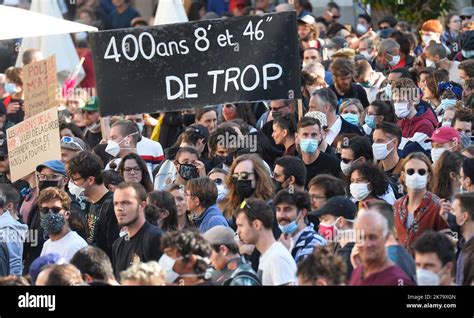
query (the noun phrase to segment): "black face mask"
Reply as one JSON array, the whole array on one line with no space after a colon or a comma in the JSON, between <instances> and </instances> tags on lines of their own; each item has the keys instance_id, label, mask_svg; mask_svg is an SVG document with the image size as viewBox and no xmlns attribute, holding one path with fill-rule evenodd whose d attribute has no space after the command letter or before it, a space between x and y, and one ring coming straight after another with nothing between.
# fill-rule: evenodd
<instances>
[{"instance_id":1,"label":"black face mask","mask_svg":"<svg viewBox=\"0 0 474 318\"><path fill-rule=\"evenodd\" d=\"M199 177L197 169L194 165L188 164L180 164L179 170L179 174L185 181L195 178Z\"/></svg>"},{"instance_id":2,"label":"black face mask","mask_svg":"<svg viewBox=\"0 0 474 318\"><path fill-rule=\"evenodd\" d=\"M238 180L235 182L234 183L237 195L241 198L244 199L248 198L254 193L255 189L253 188L252 187L251 182L253 181L249 180Z\"/></svg>"},{"instance_id":3,"label":"black face mask","mask_svg":"<svg viewBox=\"0 0 474 318\"><path fill-rule=\"evenodd\" d=\"M279 110L278 111L274 111L270 112L272 113L273 120L277 119L283 115L283 112Z\"/></svg>"},{"instance_id":4,"label":"black face mask","mask_svg":"<svg viewBox=\"0 0 474 318\"><path fill-rule=\"evenodd\" d=\"M232 155L224 156L218 156L216 155L215 157L218 164L220 163L224 164L228 166L231 166L233 161L233 157Z\"/></svg>"},{"instance_id":5,"label":"black face mask","mask_svg":"<svg viewBox=\"0 0 474 318\"><path fill-rule=\"evenodd\" d=\"M38 186L38 187L40 191L45 189L49 187L54 187L59 188L58 183L60 182L58 181L51 181L45 180L47 181L39 181Z\"/></svg>"},{"instance_id":6,"label":"black face mask","mask_svg":"<svg viewBox=\"0 0 474 318\"><path fill-rule=\"evenodd\" d=\"M280 182L274 179L272 179L274 186L275 191L274 192L276 195L279 191L283 190L283 183L285 182Z\"/></svg>"}]
</instances>

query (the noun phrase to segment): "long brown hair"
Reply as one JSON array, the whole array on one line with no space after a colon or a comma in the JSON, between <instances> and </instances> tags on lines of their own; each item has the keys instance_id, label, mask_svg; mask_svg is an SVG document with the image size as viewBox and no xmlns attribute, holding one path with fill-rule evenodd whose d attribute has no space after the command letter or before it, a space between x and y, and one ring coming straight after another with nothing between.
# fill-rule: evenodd
<instances>
[{"instance_id":1,"label":"long brown hair","mask_svg":"<svg viewBox=\"0 0 474 318\"><path fill-rule=\"evenodd\" d=\"M401 167L401 171L403 172L400 176L400 182L404 187L406 190L405 179L405 166L410 160L415 159L422 161L426 164L428 173L428 176L427 191L429 191L432 189L433 175L433 171L430 160L424 153L420 152L414 152L416 153L411 153L404 159Z\"/></svg>"},{"instance_id":2,"label":"long brown hair","mask_svg":"<svg viewBox=\"0 0 474 318\"><path fill-rule=\"evenodd\" d=\"M438 196L443 199L450 200L453 195L452 182L450 174L453 172L457 175L459 175L462 164L464 157L460 154L449 151L445 151L434 165L433 168L432 188L432 192Z\"/></svg>"},{"instance_id":3,"label":"long brown hair","mask_svg":"<svg viewBox=\"0 0 474 318\"><path fill-rule=\"evenodd\" d=\"M255 175L256 185L255 190L252 196L254 198L258 198L267 201L272 197L274 191L273 187L273 183L268 171L265 166L262 159L257 154L246 154L236 158L232 164L229 173L226 177L225 182L228 192L226 199L224 214L226 218L230 219L238 207L241 203L241 198L237 195L232 178L236 166L240 163L248 160L252 162Z\"/></svg>"}]
</instances>

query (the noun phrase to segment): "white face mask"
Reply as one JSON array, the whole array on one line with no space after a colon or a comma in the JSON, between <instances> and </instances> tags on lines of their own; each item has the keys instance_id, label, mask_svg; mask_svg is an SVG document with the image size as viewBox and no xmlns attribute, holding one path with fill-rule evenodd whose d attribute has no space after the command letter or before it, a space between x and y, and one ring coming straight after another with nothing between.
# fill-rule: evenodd
<instances>
[{"instance_id":1,"label":"white face mask","mask_svg":"<svg viewBox=\"0 0 474 318\"><path fill-rule=\"evenodd\" d=\"M431 158L434 164L438 160L445 151L449 151L451 149L441 148L432 148L431 151Z\"/></svg>"},{"instance_id":2,"label":"white face mask","mask_svg":"<svg viewBox=\"0 0 474 318\"><path fill-rule=\"evenodd\" d=\"M433 67L434 69L435 65L435 62L429 59L427 59L425 60L426 66L427 67Z\"/></svg>"},{"instance_id":3,"label":"white face mask","mask_svg":"<svg viewBox=\"0 0 474 318\"><path fill-rule=\"evenodd\" d=\"M439 275L431 271L420 268L416 270L417 284L419 286L436 286L440 284L440 280Z\"/></svg>"},{"instance_id":4,"label":"white face mask","mask_svg":"<svg viewBox=\"0 0 474 318\"><path fill-rule=\"evenodd\" d=\"M221 185L217 185L218 194L217 201L219 202L223 200L226 196L228 192L228 190L225 186L224 184L219 184Z\"/></svg>"},{"instance_id":5,"label":"white face mask","mask_svg":"<svg viewBox=\"0 0 474 318\"><path fill-rule=\"evenodd\" d=\"M368 197L368 196L371 192L368 187L369 184L367 183L351 183L350 186L350 192L353 197L358 201L361 201Z\"/></svg>"},{"instance_id":6,"label":"white face mask","mask_svg":"<svg viewBox=\"0 0 474 318\"><path fill-rule=\"evenodd\" d=\"M447 121L443 121L442 124L443 127L448 126L446 127L451 127L452 123L452 121L450 120L445 120Z\"/></svg>"},{"instance_id":7,"label":"white face mask","mask_svg":"<svg viewBox=\"0 0 474 318\"><path fill-rule=\"evenodd\" d=\"M409 106L408 108L409 103L407 102L395 102L394 104L395 108L395 112L398 118L405 118L409 115L410 111Z\"/></svg>"},{"instance_id":8,"label":"white face mask","mask_svg":"<svg viewBox=\"0 0 474 318\"><path fill-rule=\"evenodd\" d=\"M384 160L391 152L395 148L393 148L389 150L388 149L387 147L389 143L393 141L395 139L393 139L386 143L373 143L372 146L373 154L375 159L378 160Z\"/></svg>"},{"instance_id":9,"label":"white face mask","mask_svg":"<svg viewBox=\"0 0 474 318\"><path fill-rule=\"evenodd\" d=\"M136 132L126 136L118 143L114 141L110 140L107 141L107 146L105 150L105 151L113 157L117 157L120 151L121 150L120 145L127 137L132 136L136 134L138 134L138 132ZM131 148L122 148L125 149L133 149Z\"/></svg>"},{"instance_id":10,"label":"white face mask","mask_svg":"<svg viewBox=\"0 0 474 318\"><path fill-rule=\"evenodd\" d=\"M179 276L179 274L173 271L174 263L175 265L176 260L170 257L165 253L164 253L160 259L158 263L161 268L165 271L166 275L166 282L171 284L172 283L176 281L176 280Z\"/></svg>"},{"instance_id":11,"label":"white face mask","mask_svg":"<svg viewBox=\"0 0 474 318\"><path fill-rule=\"evenodd\" d=\"M418 172L417 172L412 175L407 175L409 174L405 173L405 183L408 189L417 190L425 189L427 185L427 174L423 175L419 175Z\"/></svg>"},{"instance_id":12,"label":"white face mask","mask_svg":"<svg viewBox=\"0 0 474 318\"><path fill-rule=\"evenodd\" d=\"M340 165L341 170L344 174L344 175L348 176L349 174L350 169L352 165L352 163L345 163L342 161L341 160Z\"/></svg>"},{"instance_id":13,"label":"white face mask","mask_svg":"<svg viewBox=\"0 0 474 318\"><path fill-rule=\"evenodd\" d=\"M422 35L422 40L425 45L429 45L431 41L433 41L437 43L439 42L439 39L434 35Z\"/></svg>"},{"instance_id":14,"label":"white face mask","mask_svg":"<svg viewBox=\"0 0 474 318\"><path fill-rule=\"evenodd\" d=\"M341 170L344 174L344 175L348 176L351 168L360 158L356 159L349 163L345 163L344 161L341 161L340 166Z\"/></svg>"},{"instance_id":15,"label":"white face mask","mask_svg":"<svg viewBox=\"0 0 474 318\"><path fill-rule=\"evenodd\" d=\"M360 55L364 56L364 58L370 62L372 58L372 56L369 52L368 50L362 50L364 51L360 51L359 54L362 54Z\"/></svg>"},{"instance_id":16,"label":"white face mask","mask_svg":"<svg viewBox=\"0 0 474 318\"><path fill-rule=\"evenodd\" d=\"M368 30L366 26L365 28L365 26L361 24L357 24L356 29L358 33L362 35L366 33Z\"/></svg>"},{"instance_id":17,"label":"white face mask","mask_svg":"<svg viewBox=\"0 0 474 318\"><path fill-rule=\"evenodd\" d=\"M118 144L117 142L110 140L107 141L107 146L105 150L105 151L113 157L115 158L119 154L120 150L119 142Z\"/></svg>"},{"instance_id":18,"label":"white face mask","mask_svg":"<svg viewBox=\"0 0 474 318\"><path fill-rule=\"evenodd\" d=\"M396 56L392 56L392 60L388 62L389 65L393 67L393 66L397 65L400 61L401 57L398 55L394 55Z\"/></svg>"},{"instance_id":19,"label":"white face mask","mask_svg":"<svg viewBox=\"0 0 474 318\"><path fill-rule=\"evenodd\" d=\"M73 195L77 197L80 197L81 195L85 190L84 188L76 185L74 183L71 179L68 184L68 188L70 193Z\"/></svg>"},{"instance_id":20,"label":"white face mask","mask_svg":"<svg viewBox=\"0 0 474 318\"><path fill-rule=\"evenodd\" d=\"M137 125L141 133L143 133L145 124L143 122L141 123L137 123Z\"/></svg>"}]
</instances>

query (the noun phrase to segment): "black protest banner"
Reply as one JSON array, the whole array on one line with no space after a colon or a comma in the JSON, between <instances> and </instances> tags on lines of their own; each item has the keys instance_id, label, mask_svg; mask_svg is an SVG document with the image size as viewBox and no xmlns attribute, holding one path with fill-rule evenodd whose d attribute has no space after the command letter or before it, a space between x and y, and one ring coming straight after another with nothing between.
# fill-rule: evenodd
<instances>
[{"instance_id":1,"label":"black protest banner","mask_svg":"<svg viewBox=\"0 0 474 318\"><path fill-rule=\"evenodd\" d=\"M300 68L297 33L296 12L280 13L236 18L220 19L142 28L133 28L99 32L90 34L101 115L149 113L161 111L173 111L187 108L228 103L277 99L300 98Z\"/></svg>"}]
</instances>

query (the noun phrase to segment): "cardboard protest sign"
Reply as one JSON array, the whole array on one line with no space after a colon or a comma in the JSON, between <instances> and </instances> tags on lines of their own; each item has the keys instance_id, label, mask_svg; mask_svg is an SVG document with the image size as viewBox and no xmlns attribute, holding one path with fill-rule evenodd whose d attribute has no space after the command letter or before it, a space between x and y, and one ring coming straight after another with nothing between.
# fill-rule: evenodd
<instances>
[{"instance_id":1,"label":"cardboard protest sign","mask_svg":"<svg viewBox=\"0 0 474 318\"><path fill-rule=\"evenodd\" d=\"M142 28L125 29L99 32L90 34L101 116L123 114L150 113L160 111L173 111L193 107L200 107L225 103L296 98L300 97L300 68L296 16L296 12L285 12L260 16L249 16L236 18L220 19Z\"/></svg>"},{"instance_id":2,"label":"cardboard protest sign","mask_svg":"<svg viewBox=\"0 0 474 318\"><path fill-rule=\"evenodd\" d=\"M23 78L24 96L25 113L27 117L31 117L48 109L59 106L58 95L58 84L56 70L56 59L54 54L48 58L25 66L24 65L22 74Z\"/></svg>"},{"instance_id":3,"label":"cardboard protest sign","mask_svg":"<svg viewBox=\"0 0 474 318\"><path fill-rule=\"evenodd\" d=\"M27 175L35 170L37 165L41 164L49 160L61 159L61 153L60 146L58 112L56 108L52 108L27 119L12 127L7 130L7 142L11 177L11 181L13 182Z\"/></svg>"}]
</instances>

